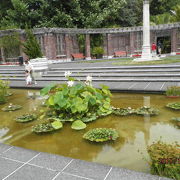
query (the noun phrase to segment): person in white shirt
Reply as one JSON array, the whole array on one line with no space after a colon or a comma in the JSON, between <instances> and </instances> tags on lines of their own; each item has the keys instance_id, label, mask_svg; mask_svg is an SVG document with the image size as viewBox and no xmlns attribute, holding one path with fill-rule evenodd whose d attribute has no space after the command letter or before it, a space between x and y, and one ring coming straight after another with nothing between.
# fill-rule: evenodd
<instances>
[{"instance_id":1,"label":"person in white shirt","mask_svg":"<svg viewBox=\"0 0 180 180\"><path fill-rule=\"evenodd\" d=\"M28 62L30 61L26 60L24 65L25 67L25 72L27 70L30 74L32 81L33 82L35 83L33 84L37 84L33 75L33 66Z\"/></svg>"}]
</instances>

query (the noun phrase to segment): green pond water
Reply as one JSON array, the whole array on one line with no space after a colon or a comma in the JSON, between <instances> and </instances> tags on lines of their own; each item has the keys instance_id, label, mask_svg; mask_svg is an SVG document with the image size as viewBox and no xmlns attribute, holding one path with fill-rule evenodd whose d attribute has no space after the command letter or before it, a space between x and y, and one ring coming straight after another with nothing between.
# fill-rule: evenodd
<instances>
[{"instance_id":1,"label":"green pond water","mask_svg":"<svg viewBox=\"0 0 180 180\"><path fill-rule=\"evenodd\" d=\"M35 111L39 111L42 98L38 95L40 91L34 90L22 90L12 89L13 95L9 97L8 104L0 105L0 142L29 149L45 152L52 153L74 158L116 166L144 172L149 172L149 167L147 162L142 158L144 157L148 159L148 155L146 149L147 145L149 145L161 138L165 142L169 143L177 141L180 144L180 130L170 119L173 117L180 117L180 111L175 111L165 107L166 104L172 102L179 101L179 99L172 99L168 98L163 95L146 94L113 93L112 101L112 105L116 107L130 107L135 108L146 105L150 105L160 110L160 114L157 116L149 117L133 115L120 117L120 116L111 115L97 120L88 124L86 129L79 131L71 130L70 123L66 123L62 129L50 134L38 135L31 132L31 126L38 123L38 121L23 124L15 122L14 118L25 113ZM82 138L83 134L92 128L96 128L98 127L113 128L117 130L120 136L115 142L96 144L98 143L90 143ZM23 109L13 112L3 112L1 108L10 103L22 105ZM143 152L143 156L138 151Z\"/></svg>"}]
</instances>

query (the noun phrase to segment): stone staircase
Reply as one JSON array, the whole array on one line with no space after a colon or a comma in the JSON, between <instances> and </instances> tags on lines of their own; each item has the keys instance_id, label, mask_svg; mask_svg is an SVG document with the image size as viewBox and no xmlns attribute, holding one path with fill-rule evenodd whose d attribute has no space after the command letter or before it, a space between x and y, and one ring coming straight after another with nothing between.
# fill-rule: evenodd
<instances>
[{"instance_id":1,"label":"stone staircase","mask_svg":"<svg viewBox=\"0 0 180 180\"><path fill-rule=\"evenodd\" d=\"M93 77L93 85L97 87L101 84L105 84L109 86L111 90L146 91L165 91L168 86L180 85L180 65L160 65L138 66L117 66L95 67L95 63L93 68L87 65L86 67L70 67L63 67L62 68L60 64L55 67L51 67L49 70L42 73L35 73L36 77L37 85L27 86L33 88L41 88L52 82L59 83L64 83L68 80L64 76L64 71L71 71L72 73L71 77L73 77L83 81L86 80L86 76L89 75ZM25 80L24 67L0 67L0 79L6 80L10 80L11 87L26 87Z\"/></svg>"}]
</instances>

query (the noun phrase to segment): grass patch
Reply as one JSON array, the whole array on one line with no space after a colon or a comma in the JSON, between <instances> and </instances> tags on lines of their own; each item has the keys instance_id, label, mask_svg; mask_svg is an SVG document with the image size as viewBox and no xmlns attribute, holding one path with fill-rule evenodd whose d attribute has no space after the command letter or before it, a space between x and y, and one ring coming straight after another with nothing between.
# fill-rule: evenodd
<instances>
[{"instance_id":1,"label":"grass patch","mask_svg":"<svg viewBox=\"0 0 180 180\"><path fill-rule=\"evenodd\" d=\"M91 63L104 62L116 61L120 62L118 61L124 61L122 62L127 61L131 61L134 59L132 58L117 58L115 59L106 59L92 60L87 61L85 60L86 61L76 62L79 63Z\"/></svg>"},{"instance_id":2,"label":"grass patch","mask_svg":"<svg viewBox=\"0 0 180 180\"><path fill-rule=\"evenodd\" d=\"M168 57L162 58L162 60L152 61L148 61L138 62L132 61L134 60L119 62L114 62L111 64L116 65L149 65L164 64L168 64L180 62L180 56L170 56Z\"/></svg>"}]
</instances>

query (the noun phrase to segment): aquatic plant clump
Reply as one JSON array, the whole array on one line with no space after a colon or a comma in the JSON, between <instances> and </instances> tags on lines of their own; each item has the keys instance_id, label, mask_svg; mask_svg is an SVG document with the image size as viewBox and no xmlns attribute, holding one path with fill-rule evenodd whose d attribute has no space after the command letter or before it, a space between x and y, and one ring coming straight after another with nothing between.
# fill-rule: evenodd
<instances>
[{"instance_id":1,"label":"aquatic plant clump","mask_svg":"<svg viewBox=\"0 0 180 180\"><path fill-rule=\"evenodd\" d=\"M7 97L9 86L9 82L8 81L0 80L0 104L3 104L7 102Z\"/></svg>"},{"instance_id":2,"label":"aquatic plant clump","mask_svg":"<svg viewBox=\"0 0 180 180\"><path fill-rule=\"evenodd\" d=\"M37 119L37 116L34 114L25 114L21 116L20 116L15 119L15 121L19 122L23 122L21 123L25 122L29 122Z\"/></svg>"},{"instance_id":3,"label":"aquatic plant clump","mask_svg":"<svg viewBox=\"0 0 180 180\"><path fill-rule=\"evenodd\" d=\"M53 121L55 122L50 123L52 122L46 122L39 124L36 125L32 127L32 132L39 133L46 133L54 131L59 129L63 127L62 123L58 121Z\"/></svg>"},{"instance_id":4,"label":"aquatic plant clump","mask_svg":"<svg viewBox=\"0 0 180 180\"><path fill-rule=\"evenodd\" d=\"M70 119L73 121L78 120L82 120L83 122L87 122L92 121L97 119L97 117L104 116L105 116L112 113L112 109L110 103L110 98L111 94L107 86L102 85L102 89L93 88L90 82L79 82L75 85L73 81L75 79L69 77L69 81L66 83L68 84L63 84L51 85L41 90L41 95L45 96L49 96L48 97L45 103L46 105L50 110L55 112L55 116L60 118L61 119Z\"/></svg>"},{"instance_id":5,"label":"aquatic plant clump","mask_svg":"<svg viewBox=\"0 0 180 180\"><path fill-rule=\"evenodd\" d=\"M171 86L167 88L166 93L165 91L166 96L173 97L180 97L180 86Z\"/></svg>"},{"instance_id":6,"label":"aquatic plant clump","mask_svg":"<svg viewBox=\"0 0 180 180\"><path fill-rule=\"evenodd\" d=\"M178 117L174 118L176 117L172 118L171 120L175 121L177 126L180 127L180 117Z\"/></svg>"},{"instance_id":7,"label":"aquatic plant clump","mask_svg":"<svg viewBox=\"0 0 180 180\"><path fill-rule=\"evenodd\" d=\"M151 115L149 116L158 115L159 114L159 110L155 108L143 106L144 107L137 108L135 111L136 114L141 115Z\"/></svg>"},{"instance_id":8,"label":"aquatic plant clump","mask_svg":"<svg viewBox=\"0 0 180 180\"><path fill-rule=\"evenodd\" d=\"M13 111L21 109L23 107L21 105L17 105L9 104L9 105L1 109L4 111Z\"/></svg>"},{"instance_id":9,"label":"aquatic plant clump","mask_svg":"<svg viewBox=\"0 0 180 180\"><path fill-rule=\"evenodd\" d=\"M180 157L180 145L176 144L167 144L160 141L154 143L146 148L149 154L151 161L150 163L151 173L154 174L171 178L178 180L180 179L180 161L179 163Z\"/></svg>"},{"instance_id":10,"label":"aquatic plant clump","mask_svg":"<svg viewBox=\"0 0 180 180\"><path fill-rule=\"evenodd\" d=\"M168 107L175 110L180 110L180 102L176 102L172 103L169 103L165 106Z\"/></svg>"},{"instance_id":11,"label":"aquatic plant clump","mask_svg":"<svg viewBox=\"0 0 180 180\"><path fill-rule=\"evenodd\" d=\"M117 139L119 136L116 130L114 129L108 128L110 129L106 128L94 128L96 129L92 129L88 131L88 132L83 135L83 138L88 140L90 141L99 142L103 142L113 140L113 141Z\"/></svg>"},{"instance_id":12,"label":"aquatic plant clump","mask_svg":"<svg viewBox=\"0 0 180 180\"><path fill-rule=\"evenodd\" d=\"M133 114L134 112L135 114L135 110L130 107L126 108L118 108L112 107L112 113L116 115L124 116Z\"/></svg>"}]
</instances>

